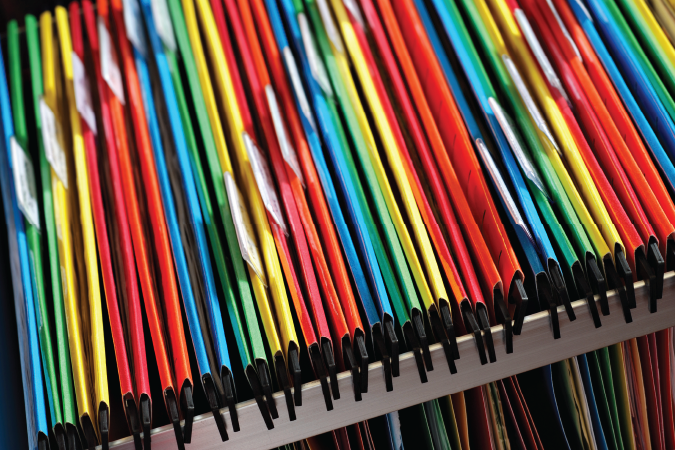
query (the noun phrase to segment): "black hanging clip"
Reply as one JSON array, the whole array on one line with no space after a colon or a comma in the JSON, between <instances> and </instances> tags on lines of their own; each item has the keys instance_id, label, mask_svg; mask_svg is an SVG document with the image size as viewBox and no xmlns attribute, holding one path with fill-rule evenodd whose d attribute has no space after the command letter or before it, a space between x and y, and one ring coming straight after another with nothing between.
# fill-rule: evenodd
<instances>
[{"instance_id":1,"label":"black hanging clip","mask_svg":"<svg viewBox=\"0 0 675 450\"><path fill-rule=\"evenodd\" d=\"M288 411L288 418L292 421L296 419L295 410L295 404L293 400L293 393L291 390L291 382L288 376L289 372L294 369L291 354L292 351L297 359L298 350L292 342L290 342L288 350L288 366L285 365L284 356L280 351L274 357L274 366L277 372L277 379L286 399L286 408ZM270 392L268 399L274 400L272 396L272 392ZM276 419L274 410L271 416ZM300 390L300 386L298 386L296 392ZM298 367L300 360L298 357Z\"/></svg>"},{"instance_id":2,"label":"black hanging clip","mask_svg":"<svg viewBox=\"0 0 675 450\"><path fill-rule=\"evenodd\" d=\"M464 325L468 333L473 334L475 343L481 364L482 365L487 364L487 358L481 330L480 326L479 326L468 299L464 299L460 304L460 308L462 315ZM490 335L490 341L492 341L491 334ZM492 348L494 352L494 344Z\"/></svg>"},{"instance_id":3,"label":"black hanging clip","mask_svg":"<svg viewBox=\"0 0 675 450\"><path fill-rule=\"evenodd\" d=\"M506 353L509 354L513 353L513 323L506 302L503 297L502 291L496 287L493 290L493 300L495 317L497 322L503 324L503 330ZM487 307L484 303L477 305L477 308L480 322L483 326L484 321L488 321L486 329L489 329L489 320L487 312ZM496 358L494 346L491 342L486 342L488 345L488 353L490 358L490 362L495 362ZM527 308L521 301L520 306L519 313Z\"/></svg>"},{"instance_id":4,"label":"black hanging clip","mask_svg":"<svg viewBox=\"0 0 675 450\"><path fill-rule=\"evenodd\" d=\"M365 340L365 334L363 330L359 328L357 328L354 333L354 341L353 346L356 359L359 366L361 393L368 393L369 369L368 371L369 357L367 351Z\"/></svg>"},{"instance_id":5,"label":"black hanging clip","mask_svg":"<svg viewBox=\"0 0 675 450\"><path fill-rule=\"evenodd\" d=\"M183 437L184 443L190 443L191 439L195 409L193 397L193 387L190 381L186 379L181 390L180 401L184 418Z\"/></svg>"},{"instance_id":6,"label":"black hanging clip","mask_svg":"<svg viewBox=\"0 0 675 450\"><path fill-rule=\"evenodd\" d=\"M202 382L210 409L212 413L218 429L221 439L223 442L229 439L227 434L225 422L220 411L219 396L213 379L210 373L208 373L203 375Z\"/></svg>"},{"instance_id":7,"label":"black hanging clip","mask_svg":"<svg viewBox=\"0 0 675 450\"><path fill-rule=\"evenodd\" d=\"M274 427L268 406L264 399L265 393L263 389L261 379L267 380L268 385L270 376L267 362L263 359L256 360L257 370L253 365L249 364L245 369L246 375L253 392L256 403L260 411L268 431L274 428Z\"/></svg>"},{"instance_id":8,"label":"black hanging clip","mask_svg":"<svg viewBox=\"0 0 675 450\"><path fill-rule=\"evenodd\" d=\"M428 313L432 329L436 339L441 342L451 374L457 373L455 362L455 353L453 352L453 348L450 342L450 339L456 340L454 334L454 328L452 328L452 323L450 319L451 330L453 334L451 338L446 335L446 329L436 304L434 304L428 309Z\"/></svg>"},{"instance_id":9,"label":"black hanging clip","mask_svg":"<svg viewBox=\"0 0 675 450\"><path fill-rule=\"evenodd\" d=\"M566 286L562 272L558 263L554 259L549 259L548 264L550 279L552 287L556 294L558 303L564 305L568 317L570 321L576 320L576 316L572 307L568 290Z\"/></svg>"},{"instance_id":10,"label":"black hanging clip","mask_svg":"<svg viewBox=\"0 0 675 450\"><path fill-rule=\"evenodd\" d=\"M333 410L333 405L326 371L318 343L313 343L308 348L310 358L315 374L319 379L327 411Z\"/></svg>"},{"instance_id":11,"label":"black hanging clip","mask_svg":"<svg viewBox=\"0 0 675 450\"><path fill-rule=\"evenodd\" d=\"M632 272L626 260L623 251L619 250L618 245L615 254L615 258L616 266L612 263L610 255L604 258L605 271L608 283L608 288L615 289L618 293L625 319L627 323L632 322L632 317L630 311L630 298L634 296L633 288ZM607 303L605 311L602 307L606 305L601 304L601 308L603 315L608 315L610 310ZM622 277L625 283L621 282Z\"/></svg>"},{"instance_id":12,"label":"black hanging clip","mask_svg":"<svg viewBox=\"0 0 675 450\"><path fill-rule=\"evenodd\" d=\"M332 394L334 399L336 400L340 399L340 393L337 378L337 368L331 341L327 337L322 337L321 342L322 352L325 365L329 375ZM299 387L295 388L299 390Z\"/></svg>"},{"instance_id":13,"label":"black hanging clip","mask_svg":"<svg viewBox=\"0 0 675 450\"><path fill-rule=\"evenodd\" d=\"M224 391L225 404L226 404L230 413L230 419L232 424L232 428L234 432L240 431L240 427L238 417L238 413L236 409L236 405L237 401L233 375L228 367L222 365L221 370L221 381Z\"/></svg>"},{"instance_id":14,"label":"black hanging clip","mask_svg":"<svg viewBox=\"0 0 675 450\"><path fill-rule=\"evenodd\" d=\"M508 299L509 304L515 304L516 308L514 312L514 319L512 329L513 334L518 335L521 333L525 316L527 312L528 297L521 279L518 277L514 277L509 288Z\"/></svg>"},{"instance_id":15,"label":"black hanging clip","mask_svg":"<svg viewBox=\"0 0 675 450\"><path fill-rule=\"evenodd\" d=\"M561 335L560 330L559 317L557 307L558 306L550 282L548 275L544 272L541 272L535 275L537 294L541 308L549 310L550 322L554 339L559 339Z\"/></svg>"},{"instance_id":16,"label":"black hanging clip","mask_svg":"<svg viewBox=\"0 0 675 450\"><path fill-rule=\"evenodd\" d=\"M361 385L359 367L354 354L349 334L346 334L342 337L341 344L345 368L351 372L354 397L355 401L362 401ZM356 346L356 341L353 342Z\"/></svg>"},{"instance_id":17,"label":"black hanging clip","mask_svg":"<svg viewBox=\"0 0 675 450\"><path fill-rule=\"evenodd\" d=\"M62 423L58 423L54 426L53 430L58 450L68 450L67 445L66 435L65 428Z\"/></svg>"},{"instance_id":18,"label":"black hanging clip","mask_svg":"<svg viewBox=\"0 0 675 450\"><path fill-rule=\"evenodd\" d=\"M129 429L131 432L133 437L135 450L141 450L143 449L141 437L141 429L140 420L136 403L132 394L124 399L125 412Z\"/></svg>"},{"instance_id":19,"label":"black hanging clip","mask_svg":"<svg viewBox=\"0 0 675 450\"><path fill-rule=\"evenodd\" d=\"M601 322L594 295L599 295L601 305L608 302L607 297L607 282L598 265L594 255L587 253L586 258L586 271L590 285L590 291L586 292L587 303L596 329L601 326ZM581 278L577 273L575 277L578 283L580 282Z\"/></svg>"},{"instance_id":20,"label":"black hanging clip","mask_svg":"<svg viewBox=\"0 0 675 450\"><path fill-rule=\"evenodd\" d=\"M406 343L406 347L412 349L421 383L426 383L428 380L425 369L419 342L413 328L412 322L409 320L404 323L402 328Z\"/></svg>"},{"instance_id":21,"label":"black hanging clip","mask_svg":"<svg viewBox=\"0 0 675 450\"><path fill-rule=\"evenodd\" d=\"M375 345L380 354L385 380L385 386L387 393L393 390L392 370L391 365L391 361L385 341L385 333L382 322L378 322L372 326L372 334Z\"/></svg>"},{"instance_id":22,"label":"black hanging clip","mask_svg":"<svg viewBox=\"0 0 675 450\"><path fill-rule=\"evenodd\" d=\"M164 397L168 414L173 427L177 446L179 450L184 450L185 448L183 436L183 431L180 424L180 417L177 400L173 389L167 389L164 393Z\"/></svg>"}]
</instances>

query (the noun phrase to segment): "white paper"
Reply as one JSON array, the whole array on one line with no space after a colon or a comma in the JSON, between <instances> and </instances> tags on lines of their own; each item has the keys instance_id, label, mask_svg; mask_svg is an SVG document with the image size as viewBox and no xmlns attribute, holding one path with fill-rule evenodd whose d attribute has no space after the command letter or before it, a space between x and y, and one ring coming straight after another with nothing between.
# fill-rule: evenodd
<instances>
[{"instance_id":1,"label":"white paper","mask_svg":"<svg viewBox=\"0 0 675 450\"><path fill-rule=\"evenodd\" d=\"M546 77L551 85L558 90L568 103L570 103L569 99L563 87L561 82L552 66L541 45L524 12L520 9L515 9L514 14L523 34L540 66Z\"/></svg>"},{"instance_id":2,"label":"white paper","mask_svg":"<svg viewBox=\"0 0 675 450\"><path fill-rule=\"evenodd\" d=\"M476 142L476 146L486 168L494 182L498 192L504 200L507 212L511 217L514 223L522 228L532 243L536 243L521 215L517 205L510 192L489 151L480 137Z\"/></svg>"},{"instance_id":3,"label":"white paper","mask_svg":"<svg viewBox=\"0 0 675 450\"><path fill-rule=\"evenodd\" d=\"M295 151L290 142L281 115L275 93L271 85L267 85L265 90L275 130L279 143L283 158L304 186L304 178Z\"/></svg>"},{"instance_id":4,"label":"white paper","mask_svg":"<svg viewBox=\"0 0 675 450\"><path fill-rule=\"evenodd\" d=\"M286 62L286 65L292 85L296 94L296 98L302 113L308 121L314 130L316 130L316 128L314 120L304 88L300 77L295 58L290 48L288 46L283 49L283 55Z\"/></svg>"},{"instance_id":5,"label":"white paper","mask_svg":"<svg viewBox=\"0 0 675 450\"><path fill-rule=\"evenodd\" d=\"M533 120L537 126L548 139L551 144L562 158L562 153L548 127L547 123L536 104L529 91L517 68L510 58L506 55L503 55L502 57L506 67L510 74L512 79L524 102Z\"/></svg>"},{"instance_id":6,"label":"white paper","mask_svg":"<svg viewBox=\"0 0 675 450\"><path fill-rule=\"evenodd\" d=\"M229 199L231 212L240 249L243 259L248 263L265 286L267 285L259 253L253 231L244 200L230 172L225 172L224 176L227 194Z\"/></svg>"},{"instance_id":7,"label":"white paper","mask_svg":"<svg viewBox=\"0 0 675 450\"><path fill-rule=\"evenodd\" d=\"M338 52L343 53L344 49L341 38L334 21L329 7L326 0L317 0L318 9L324 25L324 28L328 37L333 43Z\"/></svg>"},{"instance_id":8,"label":"white paper","mask_svg":"<svg viewBox=\"0 0 675 450\"><path fill-rule=\"evenodd\" d=\"M89 81L86 75L85 68L83 62L75 52L72 52L73 81L74 85L77 109L93 133L97 133L95 112L94 113Z\"/></svg>"},{"instance_id":9,"label":"white paper","mask_svg":"<svg viewBox=\"0 0 675 450\"><path fill-rule=\"evenodd\" d=\"M27 221L38 228L40 227L36 185L33 165L30 159L18 142L14 136L10 141L15 190L19 208L23 213Z\"/></svg>"},{"instance_id":10,"label":"white paper","mask_svg":"<svg viewBox=\"0 0 675 450\"><path fill-rule=\"evenodd\" d=\"M125 103L123 83L116 55L112 52L111 36L101 17L98 17L98 32L100 51L101 72L104 80L121 103Z\"/></svg>"},{"instance_id":11,"label":"white paper","mask_svg":"<svg viewBox=\"0 0 675 450\"><path fill-rule=\"evenodd\" d=\"M365 29L365 25L361 14L358 6L354 0L343 0L343 4L346 10L348 10L363 29Z\"/></svg>"},{"instance_id":12,"label":"white paper","mask_svg":"<svg viewBox=\"0 0 675 450\"><path fill-rule=\"evenodd\" d=\"M41 123L41 131L44 147L45 155L47 160L66 189L68 188L67 173L67 168L66 157L61 144L62 140L62 129L54 114L42 97L39 104Z\"/></svg>"},{"instance_id":13,"label":"white paper","mask_svg":"<svg viewBox=\"0 0 675 450\"><path fill-rule=\"evenodd\" d=\"M515 125L508 115L494 98L490 97L488 101L511 148L525 176L532 181L535 185L547 198L549 197L544 185L537 171L525 150L524 145L516 131Z\"/></svg>"},{"instance_id":14,"label":"white paper","mask_svg":"<svg viewBox=\"0 0 675 450\"><path fill-rule=\"evenodd\" d=\"M263 201L263 203L277 225L281 228L284 234L288 234L276 192L274 182L265 157L247 133L243 132L243 137L246 149L257 185Z\"/></svg>"},{"instance_id":15,"label":"white paper","mask_svg":"<svg viewBox=\"0 0 675 450\"><path fill-rule=\"evenodd\" d=\"M158 34L164 45L172 51L176 51L176 42L174 32L168 7L166 0L151 0L151 6L154 23Z\"/></svg>"},{"instance_id":16,"label":"white paper","mask_svg":"<svg viewBox=\"0 0 675 450\"><path fill-rule=\"evenodd\" d=\"M140 8L137 0L123 0L124 12L124 21L128 39L129 39L134 47L144 56L146 55L146 46Z\"/></svg>"},{"instance_id":17,"label":"white paper","mask_svg":"<svg viewBox=\"0 0 675 450\"><path fill-rule=\"evenodd\" d=\"M314 41L313 34L310 28L304 13L300 13L298 16L298 20L303 42L312 74L317 83L318 83L326 95L333 97L333 92L325 68L316 48Z\"/></svg>"},{"instance_id":18,"label":"white paper","mask_svg":"<svg viewBox=\"0 0 675 450\"><path fill-rule=\"evenodd\" d=\"M569 42L578 58L583 61L583 59L575 43L561 18L560 18L559 14L557 10L551 1L552 0L547 0L547 3L551 10L555 18L563 33Z\"/></svg>"}]
</instances>

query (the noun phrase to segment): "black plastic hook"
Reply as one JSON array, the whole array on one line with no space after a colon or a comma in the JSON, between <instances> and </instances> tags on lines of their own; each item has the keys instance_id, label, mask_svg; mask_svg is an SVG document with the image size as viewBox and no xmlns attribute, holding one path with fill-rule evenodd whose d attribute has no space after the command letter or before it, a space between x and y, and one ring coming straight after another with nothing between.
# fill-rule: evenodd
<instances>
[{"instance_id":1,"label":"black plastic hook","mask_svg":"<svg viewBox=\"0 0 675 450\"><path fill-rule=\"evenodd\" d=\"M330 380L330 384L333 397L336 400L340 399L340 393L337 378L337 368L331 341L327 337L322 337L321 342L322 352L324 361Z\"/></svg>"},{"instance_id":2,"label":"black plastic hook","mask_svg":"<svg viewBox=\"0 0 675 450\"><path fill-rule=\"evenodd\" d=\"M209 406L215 421L222 441L228 440L228 435L226 429L225 422L220 412L219 398L214 381L210 373L203 374L202 381Z\"/></svg>"},{"instance_id":3,"label":"black plastic hook","mask_svg":"<svg viewBox=\"0 0 675 450\"><path fill-rule=\"evenodd\" d=\"M296 415L293 395L291 389L290 380L287 373L292 369L291 352L294 352L297 359L297 349L292 342L289 344L288 359L288 369L285 363L284 358L281 352L277 352L275 356L275 368L279 385L284 392L289 418L292 421L296 420ZM271 391L268 398L268 404L270 399L273 399ZM296 391L301 389L301 385L296 387ZM275 415L272 411L272 417L276 419Z\"/></svg>"},{"instance_id":4,"label":"black plastic hook","mask_svg":"<svg viewBox=\"0 0 675 450\"><path fill-rule=\"evenodd\" d=\"M385 342L384 332L382 323L378 322L372 326L372 334L375 345L381 356L382 364L385 380L386 391L389 392L393 390L393 386L391 362Z\"/></svg>"},{"instance_id":5,"label":"black plastic hook","mask_svg":"<svg viewBox=\"0 0 675 450\"><path fill-rule=\"evenodd\" d=\"M368 371L369 358L365 342L365 334L363 330L359 328L357 328L354 333L354 344L355 355L360 367L359 371L361 387L361 393L368 393L369 369Z\"/></svg>"},{"instance_id":6,"label":"black plastic hook","mask_svg":"<svg viewBox=\"0 0 675 450\"><path fill-rule=\"evenodd\" d=\"M549 258L549 272L551 284L557 295L558 302L563 304L570 322L577 319L570 301L569 293L565 284L563 275L559 265L555 260Z\"/></svg>"},{"instance_id":7,"label":"black plastic hook","mask_svg":"<svg viewBox=\"0 0 675 450\"><path fill-rule=\"evenodd\" d=\"M588 253L586 256L586 264L588 280L590 283L591 291L586 296L590 313L591 313L595 328L601 327L601 322L594 295L599 295L600 303L607 302L607 290L608 286L607 281L600 269L594 255Z\"/></svg>"},{"instance_id":8,"label":"black plastic hook","mask_svg":"<svg viewBox=\"0 0 675 450\"><path fill-rule=\"evenodd\" d=\"M362 400L360 376L358 364L356 360L350 339L349 334L345 334L341 341L341 346L343 354L343 361L346 369L350 371L352 376L352 384L355 401L360 401ZM355 340L354 343L356 345Z\"/></svg>"},{"instance_id":9,"label":"black plastic hook","mask_svg":"<svg viewBox=\"0 0 675 450\"><path fill-rule=\"evenodd\" d=\"M183 384L180 397L181 406L184 418L183 437L184 443L190 443L192 433L195 410L193 395L193 388L191 383L187 378Z\"/></svg>"},{"instance_id":10,"label":"black plastic hook","mask_svg":"<svg viewBox=\"0 0 675 450\"><path fill-rule=\"evenodd\" d=\"M230 419L232 423L232 428L234 432L240 431L240 426L238 418L238 413L236 409L236 405L237 401L233 375L228 367L222 365L221 370L221 381L224 391L225 405L227 405L230 415Z\"/></svg>"},{"instance_id":11,"label":"black plastic hook","mask_svg":"<svg viewBox=\"0 0 675 450\"><path fill-rule=\"evenodd\" d=\"M324 363L318 343L313 343L308 348L309 353L315 375L319 380L327 410L328 411L333 410L333 405L325 367Z\"/></svg>"},{"instance_id":12,"label":"black plastic hook","mask_svg":"<svg viewBox=\"0 0 675 450\"><path fill-rule=\"evenodd\" d=\"M454 354L443 324L438 310L435 304L428 309L428 314L433 332L437 340L441 342L451 374L457 373Z\"/></svg>"},{"instance_id":13,"label":"black plastic hook","mask_svg":"<svg viewBox=\"0 0 675 450\"><path fill-rule=\"evenodd\" d=\"M143 450L142 442L140 434L141 432L140 420L136 403L132 394L124 399L125 412L129 429L131 432L133 437L135 450Z\"/></svg>"},{"instance_id":14,"label":"black plastic hook","mask_svg":"<svg viewBox=\"0 0 675 450\"><path fill-rule=\"evenodd\" d=\"M274 427L268 406L264 398L264 394L260 378L263 377L269 380L269 371L266 360L258 359L256 362L258 370L251 364L248 365L245 370L247 378L252 389L253 390L254 398L262 415L263 419L268 430L274 429Z\"/></svg>"},{"instance_id":15,"label":"black plastic hook","mask_svg":"<svg viewBox=\"0 0 675 450\"><path fill-rule=\"evenodd\" d=\"M83 415L81 418L82 431L83 431L86 442L87 448L90 450L95 450L98 440L91 417L88 415Z\"/></svg>"},{"instance_id":16,"label":"black plastic hook","mask_svg":"<svg viewBox=\"0 0 675 450\"><path fill-rule=\"evenodd\" d=\"M427 338L423 315L422 311L418 308L413 308L411 312L411 318L413 327L419 342L426 368L426 371L431 371L434 369L429 347L429 339Z\"/></svg>"},{"instance_id":17,"label":"black plastic hook","mask_svg":"<svg viewBox=\"0 0 675 450\"><path fill-rule=\"evenodd\" d=\"M66 426L66 437L68 446L68 450L76 450L81 447L81 443L79 434L75 425L68 423Z\"/></svg>"},{"instance_id":18,"label":"black plastic hook","mask_svg":"<svg viewBox=\"0 0 675 450\"><path fill-rule=\"evenodd\" d=\"M406 341L406 348L412 348L413 355L418 369L418 374L419 374L421 383L425 383L429 381L428 380L418 340L413 329L412 322L409 320L404 323L402 328Z\"/></svg>"},{"instance_id":19,"label":"black plastic hook","mask_svg":"<svg viewBox=\"0 0 675 450\"><path fill-rule=\"evenodd\" d=\"M183 437L183 432L180 423L180 416L178 408L178 404L176 399L175 392L171 389L167 389L164 394L168 415L173 427L177 446L179 450L184 450L185 448Z\"/></svg>"},{"instance_id":20,"label":"black plastic hook","mask_svg":"<svg viewBox=\"0 0 675 450\"><path fill-rule=\"evenodd\" d=\"M98 414L99 429L101 437L101 450L108 450L109 446L109 412L107 404L100 402ZM150 446L148 445L147 449L149 450Z\"/></svg>"},{"instance_id":21,"label":"black plastic hook","mask_svg":"<svg viewBox=\"0 0 675 450\"><path fill-rule=\"evenodd\" d=\"M385 343L387 347L391 362L392 376L396 377L400 376L399 355L399 345L398 338L395 332L394 327L393 317L386 313L385 312L383 321L385 333Z\"/></svg>"},{"instance_id":22,"label":"black plastic hook","mask_svg":"<svg viewBox=\"0 0 675 450\"><path fill-rule=\"evenodd\" d=\"M508 298L509 304L515 304L516 308L514 312L514 319L512 327L512 333L516 335L520 335L522 329L525 316L527 312L528 297L521 279L519 278L514 278L509 288Z\"/></svg>"},{"instance_id":23,"label":"black plastic hook","mask_svg":"<svg viewBox=\"0 0 675 450\"><path fill-rule=\"evenodd\" d=\"M460 308L466 330L471 334L473 334L481 365L487 364L487 358L481 331L481 329L478 324L470 303L467 299L460 303ZM494 352L494 345L493 350Z\"/></svg>"},{"instance_id":24,"label":"black plastic hook","mask_svg":"<svg viewBox=\"0 0 675 450\"><path fill-rule=\"evenodd\" d=\"M548 309L550 318L551 327L554 339L559 339L561 335L560 331L559 314L558 316L557 303L550 282L548 275L544 272L541 272L535 275L537 293L541 307Z\"/></svg>"},{"instance_id":25,"label":"black plastic hook","mask_svg":"<svg viewBox=\"0 0 675 450\"><path fill-rule=\"evenodd\" d=\"M622 251L617 248L615 255L616 267L612 262L610 256L604 257L605 269L609 287L617 290L626 322L627 323L632 322L632 316L630 312L630 307L631 303L630 298L634 298L632 272L628 264ZM607 312L603 311L603 315L609 314L609 309L607 306ZM624 283L620 282L623 278Z\"/></svg>"},{"instance_id":26,"label":"black plastic hook","mask_svg":"<svg viewBox=\"0 0 675 450\"><path fill-rule=\"evenodd\" d=\"M577 261L571 267L574 280L577 288L577 292L585 298L594 323L595 329L601 326L599 315L595 301L593 290L585 275L580 263ZM601 277L601 282L604 287L605 279ZM598 275L600 273L596 264L595 267L598 271ZM594 279L596 284L598 284L598 280ZM589 276L593 276L592 272Z\"/></svg>"},{"instance_id":27,"label":"black plastic hook","mask_svg":"<svg viewBox=\"0 0 675 450\"><path fill-rule=\"evenodd\" d=\"M67 447L66 433L63 424L57 423L53 428L54 435L58 450L68 450Z\"/></svg>"}]
</instances>

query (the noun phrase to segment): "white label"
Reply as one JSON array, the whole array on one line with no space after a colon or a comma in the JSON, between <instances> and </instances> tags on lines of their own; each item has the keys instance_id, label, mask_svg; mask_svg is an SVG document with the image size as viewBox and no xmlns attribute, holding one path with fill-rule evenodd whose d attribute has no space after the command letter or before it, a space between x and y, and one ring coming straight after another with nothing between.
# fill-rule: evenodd
<instances>
[{"instance_id":1,"label":"white label","mask_svg":"<svg viewBox=\"0 0 675 450\"><path fill-rule=\"evenodd\" d=\"M100 57L102 77L114 94L123 105L125 102L123 84L121 74L118 63L116 54L112 52L111 38L110 34L101 17L98 17L98 33L100 49Z\"/></svg>"},{"instance_id":2,"label":"white label","mask_svg":"<svg viewBox=\"0 0 675 450\"><path fill-rule=\"evenodd\" d=\"M251 267L265 286L267 285L261 261L248 213L242 196L230 172L225 172L224 176L227 194L229 199L231 212L242 257Z\"/></svg>"},{"instance_id":3,"label":"white label","mask_svg":"<svg viewBox=\"0 0 675 450\"><path fill-rule=\"evenodd\" d=\"M489 151L480 137L476 142L476 146L483 162L495 185L497 190L505 203L507 212L511 217L514 223L522 228L532 243L537 248L534 239L521 215L517 205L510 192L506 184Z\"/></svg>"},{"instance_id":4,"label":"white label","mask_svg":"<svg viewBox=\"0 0 675 450\"><path fill-rule=\"evenodd\" d=\"M33 165L28 156L18 142L14 136L10 141L13 167L14 182L19 209L22 211L27 221L38 228L40 227L36 185Z\"/></svg>"},{"instance_id":5,"label":"white label","mask_svg":"<svg viewBox=\"0 0 675 450\"><path fill-rule=\"evenodd\" d=\"M76 101L76 106L78 111L89 127L95 135L97 131L96 126L96 119L93 108L93 105L88 77L86 75L85 68L83 62L75 52L72 52L73 79Z\"/></svg>"},{"instance_id":6,"label":"white label","mask_svg":"<svg viewBox=\"0 0 675 450\"><path fill-rule=\"evenodd\" d=\"M63 136L61 127L54 114L42 97L39 104L41 123L41 129L45 154L47 160L66 189L68 188L67 175L67 168L66 157L61 144Z\"/></svg>"},{"instance_id":7,"label":"white label","mask_svg":"<svg viewBox=\"0 0 675 450\"><path fill-rule=\"evenodd\" d=\"M304 186L304 180L295 151L290 142L287 135L285 126L282 119L275 93L271 85L267 85L265 89L269 107L271 112L273 123L282 153L284 159Z\"/></svg>"},{"instance_id":8,"label":"white label","mask_svg":"<svg viewBox=\"0 0 675 450\"><path fill-rule=\"evenodd\" d=\"M344 49L340 35L337 29L330 10L326 0L318 0L317 3L319 12L321 16L325 31L328 37L333 43L336 49L340 53L344 53Z\"/></svg>"},{"instance_id":9,"label":"white label","mask_svg":"<svg viewBox=\"0 0 675 450\"><path fill-rule=\"evenodd\" d=\"M288 46L283 49L283 55L286 62L286 66L296 95L297 101L302 112L314 130L316 130L316 128L314 120L304 88L300 77L295 58L290 48Z\"/></svg>"},{"instance_id":10,"label":"white label","mask_svg":"<svg viewBox=\"0 0 675 450\"><path fill-rule=\"evenodd\" d=\"M546 137L557 152L562 158L562 153L548 127L547 123L536 104L529 91L517 68L509 56L503 55L503 61L514 83L534 122Z\"/></svg>"},{"instance_id":11,"label":"white label","mask_svg":"<svg viewBox=\"0 0 675 450\"><path fill-rule=\"evenodd\" d=\"M123 0L124 10L124 21L128 39L129 39L134 47L144 56L146 55L146 45L144 35L144 31L141 19L140 8L137 0Z\"/></svg>"},{"instance_id":12,"label":"white label","mask_svg":"<svg viewBox=\"0 0 675 450\"><path fill-rule=\"evenodd\" d=\"M176 42L173 28L166 0L151 0L151 8L155 26L158 34L166 47L172 51L176 51Z\"/></svg>"},{"instance_id":13,"label":"white label","mask_svg":"<svg viewBox=\"0 0 675 450\"><path fill-rule=\"evenodd\" d=\"M354 0L343 0L343 5L351 14L365 32L365 25L358 6Z\"/></svg>"},{"instance_id":14,"label":"white label","mask_svg":"<svg viewBox=\"0 0 675 450\"><path fill-rule=\"evenodd\" d=\"M531 180L544 195L548 196L543 183L536 169L532 163L516 130L515 125L508 115L494 98L490 97L488 101L496 117L498 122L512 149L514 154L526 177Z\"/></svg>"},{"instance_id":15,"label":"white label","mask_svg":"<svg viewBox=\"0 0 675 450\"><path fill-rule=\"evenodd\" d=\"M246 149L251 165L256 182L264 204L269 213L273 219L286 235L288 234L276 192L274 182L265 157L246 132L244 132L243 137Z\"/></svg>"},{"instance_id":16,"label":"white label","mask_svg":"<svg viewBox=\"0 0 675 450\"><path fill-rule=\"evenodd\" d=\"M325 68L316 48L312 32L303 12L297 15L303 42L313 77L327 96L332 97L333 93L328 78Z\"/></svg>"},{"instance_id":17,"label":"white label","mask_svg":"<svg viewBox=\"0 0 675 450\"><path fill-rule=\"evenodd\" d=\"M563 97L570 103L568 96L564 90L561 82L552 66L541 45L524 12L520 9L516 9L514 14L523 34L549 83L560 92Z\"/></svg>"},{"instance_id":18,"label":"white label","mask_svg":"<svg viewBox=\"0 0 675 450\"><path fill-rule=\"evenodd\" d=\"M566 37L578 58L583 61L580 53L575 43L560 16L557 10L551 1L552 0L547 0L547 3L564 35Z\"/></svg>"}]
</instances>

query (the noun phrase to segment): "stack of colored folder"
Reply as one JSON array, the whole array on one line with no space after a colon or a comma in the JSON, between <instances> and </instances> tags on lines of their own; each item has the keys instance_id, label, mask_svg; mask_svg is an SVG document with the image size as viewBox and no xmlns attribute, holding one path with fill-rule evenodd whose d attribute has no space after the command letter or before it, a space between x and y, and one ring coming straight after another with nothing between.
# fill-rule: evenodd
<instances>
[{"instance_id":1,"label":"stack of colored folder","mask_svg":"<svg viewBox=\"0 0 675 450\"><path fill-rule=\"evenodd\" d=\"M21 401L13 392L0 400L0 434L7 445L41 450L90 448L132 435L136 449L152 448L151 428L171 424L178 449L192 441L194 416L211 410L222 442L249 425L238 418L236 402L254 399L268 430L284 408L293 422L303 402L301 384L318 379L328 412L341 396L367 397L369 363L380 361L387 391L396 391L400 354L412 351L422 384L432 370L457 373L458 336L470 335L483 366L496 362L494 327L503 330L507 356L518 351L518 336L528 332L525 316L546 310L555 339L565 339L560 323L577 319L571 302L585 300L596 329L610 312L607 292L617 292L624 322L631 323L637 281L648 285L650 313L658 313L666 272L675 269L675 0L96 0L80 0L8 22L0 60L0 185L6 228L0 252L11 279L0 274L7 295L0 314L3 341L19 347L2 348L0 378L5 389L22 377L25 417L16 414ZM565 449L675 449L673 410L673 334L667 329L467 391L431 401L297 443L296 448ZM448 367L433 367L431 345L440 343ZM349 372L354 391L339 392L338 373Z\"/></svg>"}]
</instances>

